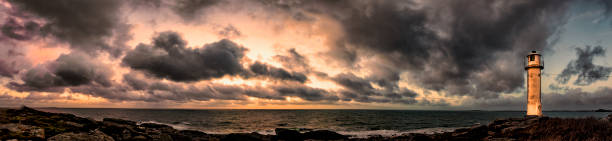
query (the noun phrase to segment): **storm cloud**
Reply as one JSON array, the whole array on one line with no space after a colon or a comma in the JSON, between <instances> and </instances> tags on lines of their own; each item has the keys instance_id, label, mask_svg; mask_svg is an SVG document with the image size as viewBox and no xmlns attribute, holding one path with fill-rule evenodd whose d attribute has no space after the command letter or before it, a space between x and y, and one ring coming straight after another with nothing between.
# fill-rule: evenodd
<instances>
[{"instance_id":1,"label":"storm cloud","mask_svg":"<svg viewBox=\"0 0 612 141\"><path fill-rule=\"evenodd\" d=\"M13 69L13 65L14 65L13 63L5 62L4 60L0 60L0 76L11 77L12 75L17 73L18 71Z\"/></svg>"},{"instance_id":2,"label":"storm cloud","mask_svg":"<svg viewBox=\"0 0 612 141\"><path fill-rule=\"evenodd\" d=\"M275 78L286 80L293 80L304 83L307 79L307 78L304 74L295 72L289 72L286 70L267 65L259 62L255 62L254 64L250 65L249 69L254 73L258 75L269 76Z\"/></svg>"},{"instance_id":3,"label":"storm cloud","mask_svg":"<svg viewBox=\"0 0 612 141\"><path fill-rule=\"evenodd\" d=\"M275 3L284 9L332 17L340 22L345 33L338 42L332 43L333 49L331 54L341 60L354 65L365 57L373 55L384 59L383 63L392 64L393 67L379 68L375 69L384 69L381 74L372 74L391 82L396 81L397 75L407 71L411 73L415 83L430 90L443 91L450 95L467 95L479 98L495 98L501 93L510 93L522 87L523 81L521 71L507 69L511 66L520 66L520 59L505 59L509 58L519 58L530 50L541 50L547 47L547 38L553 34L562 23L564 12L567 6L565 1L544 0L540 1L490 1L486 0L466 1L364 1L350 1L317 1L281 2ZM446 3L441 5L431 3Z\"/></svg>"},{"instance_id":4,"label":"storm cloud","mask_svg":"<svg viewBox=\"0 0 612 141\"><path fill-rule=\"evenodd\" d=\"M110 77L113 73L109 66L105 64L97 62L95 59L82 52L75 52L68 54L64 54L58 57L55 61L39 65L26 71L22 77L24 84L12 84L19 90L35 90L37 91L62 90L61 87L70 86L88 85L88 84L106 87L111 85Z\"/></svg>"},{"instance_id":5,"label":"storm cloud","mask_svg":"<svg viewBox=\"0 0 612 141\"><path fill-rule=\"evenodd\" d=\"M97 54L97 51L105 51L115 56L119 56L125 47L121 42L120 46L109 44L107 40L117 40L121 41L123 39L110 39L114 34L121 34L125 31L118 27L126 26L119 17L119 13L122 2L117 0L91 1L69 0L61 0L49 2L42 2L35 0L9 0L18 10L33 14L46 19L46 23L41 26L41 35L46 36L50 35L60 40L70 43L72 48L80 49L85 52ZM15 28L6 27L7 25L3 26L3 33L11 33ZM24 27L29 30L37 26L33 23L29 23ZM15 38L19 35L13 35Z\"/></svg>"},{"instance_id":6,"label":"storm cloud","mask_svg":"<svg viewBox=\"0 0 612 141\"><path fill-rule=\"evenodd\" d=\"M417 96L417 94L411 90L405 89L399 89L395 81L388 81L385 79L377 80L373 80L361 78L349 73L342 73L344 74L339 74L332 78L331 79L346 89L340 92L341 98L345 101L349 101L353 100L359 102L363 102L368 103L372 102L383 103L393 103L412 104L418 102L413 98ZM374 85L376 85L380 88L375 88Z\"/></svg>"},{"instance_id":7,"label":"storm cloud","mask_svg":"<svg viewBox=\"0 0 612 141\"><path fill-rule=\"evenodd\" d=\"M212 6L220 2L222 2L218 0L176 0L175 2L174 11L179 15L186 21L190 21L197 20L201 17L203 10L208 7Z\"/></svg>"},{"instance_id":8,"label":"storm cloud","mask_svg":"<svg viewBox=\"0 0 612 141\"><path fill-rule=\"evenodd\" d=\"M205 45L201 48L192 48L186 47L186 43L178 33L174 32L163 32L153 39L152 45L140 44L133 50L128 52L123 59L123 63L134 69L147 71L158 77L178 81L193 81L221 77L225 75L236 75L244 71L239 61L244 57L245 48L229 40L221 40L217 42Z\"/></svg>"},{"instance_id":9,"label":"storm cloud","mask_svg":"<svg viewBox=\"0 0 612 141\"><path fill-rule=\"evenodd\" d=\"M605 56L605 49L600 46L595 46L593 47L588 45L584 48L576 48L576 52L578 59L570 61L566 67L555 79L558 82L562 84L566 84L572 76L577 76L577 78L573 84L582 86L589 85L597 81L603 81L608 80L610 73L612 73L612 67L601 66L593 63L593 59L596 57L601 57Z\"/></svg>"},{"instance_id":10,"label":"storm cloud","mask_svg":"<svg viewBox=\"0 0 612 141\"><path fill-rule=\"evenodd\" d=\"M33 21L27 21L26 23L20 24L14 19L10 18L2 25L1 30L3 35L10 38L18 40L28 40L32 38L37 34L38 34L40 26L39 24Z\"/></svg>"},{"instance_id":11,"label":"storm cloud","mask_svg":"<svg viewBox=\"0 0 612 141\"><path fill-rule=\"evenodd\" d=\"M522 59L531 49L545 52L553 57L566 24L582 13L568 13L579 0L414 0L392 1L346 0L265 0L252 1L188 0L153 0L139 1L97 0L92 1L64 0L45 2L30 0L0 1L0 44L0 83L9 89L21 92L32 92L31 97L21 99L37 100L65 98L57 93L77 93L113 101L141 101L153 103L175 102L179 103L224 100L240 103L272 101L283 104L347 104L417 106L498 106L502 104L520 106L525 97L519 97L524 91L524 69ZM573 84L579 87L608 80L612 67L593 64L596 58L605 56L605 49L599 45L575 49L579 58L573 59L556 79L558 83L549 85L550 93L544 89L544 106L561 107L559 101L583 106L590 102L598 106L610 104L598 99L608 98L610 88L602 87L594 91L563 85L577 77ZM610 2L598 0L590 3L603 4L604 15L610 16ZM0 95L0 99L16 99L13 95Z\"/></svg>"}]
</instances>

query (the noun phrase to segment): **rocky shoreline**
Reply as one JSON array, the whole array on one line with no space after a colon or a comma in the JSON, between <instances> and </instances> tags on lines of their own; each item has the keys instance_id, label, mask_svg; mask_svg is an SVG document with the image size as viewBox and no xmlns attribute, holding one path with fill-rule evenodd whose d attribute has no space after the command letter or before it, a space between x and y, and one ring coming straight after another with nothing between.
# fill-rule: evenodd
<instances>
[{"instance_id":1,"label":"rocky shoreline","mask_svg":"<svg viewBox=\"0 0 612 141\"><path fill-rule=\"evenodd\" d=\"M203 132L191 130L177 130L167 125L151 123L138 124L133 121L109 118L105 118L101 121L96 121L91 119L79 117L71 114L42 112L28 107L23 107L19 109L0 109L0 140L51 140L55 141L76 140L102 140L106 141L117 140L148 140L171 141L181 140L224 141L276 141L285 140L289 141L302 140L346 140L363 141L396 140L408 141L415 140L612 140L612 115L601 119L591 118L573 119L551 118L546 117L538 118L513 118L496 120L487 125L481 125L468 128L463 128L450 132L434 134L422 134L414 133L391 137L373 136L366 138L350 138L332 131L324 130L319 130L302 133L294 130L279 128L275 130L276 135L264 135L257 133L207 134Z\"/></svg>"}]
</instances>

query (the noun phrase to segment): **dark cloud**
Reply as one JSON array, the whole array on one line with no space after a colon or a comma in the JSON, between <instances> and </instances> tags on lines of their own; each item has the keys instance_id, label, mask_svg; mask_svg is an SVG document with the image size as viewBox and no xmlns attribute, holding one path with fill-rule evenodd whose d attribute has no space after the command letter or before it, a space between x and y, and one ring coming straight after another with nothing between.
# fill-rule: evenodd
<instances>
[{"instance_id":1,"label":"dark cloud","mask_svg":"<svg viewBox=\"0 0 612 141\"><path fill-rule=\"evenodd\" d=\"M57 92L63 92L64 88L81 87L96 87L107 88L112 86L112 80L110 79L113 73L109 66L98 61L86 54L81 52L76 51L69 54L63 54L54 61L45 63L29 69L20 76L23 83L10 82L6 86L14 90L21 91L34 91Z\"/></svg>"},{"instance_id":2,"label":"dark cloud","mask_svg":"<svg viewBox=\"0 0 612 141\"><path fill-rule=\"evenodd\" d=\"M291 80L304 83L307 79L305 74L297 72L290 72L284 69L271 66L260 62L256 62L252 64L246 69L241 66L246 48L238 45L229 40L224 39L214 43L205 45L201 48L190 48L186 47L186 43L178 33L172 32L163 32L153 39L153 45L140 44L133 50L128 52L123 59L123 63L134 69L141 70L151 73L160 78L166 78L176 81L194 81L215 78L219 78L225 75L261 76L283 80Z\"/></svg>"},{"instance_id":3,"label":"dark cloud","mask_svg":"<svg viewBox=\"0 0 612 141\"><path fill-rule=\"evenodd\" d=\"M280 95L285 96L296 96L309 101L320 101L322 100L335 101L339 100L338 97L334 95L323 89L309 87L304 85L296 84L294 85L285 85L273 86L272 89L277 93Z\"/></svg>"},{"instance_id":4,"label":"dark cloud","mask_svg":"<svg viewBox=\"0 0 612 141\"><path fill-rule=\"evenodd\" d=\"M399 94L391 93L387 94L383 97L375 97L367 96L362 94L349 91L344 91L340 93L343 101L350 101L352 100L357 102L368 103L392 103L409 104L413 104L419 102L412 97L404 98L400 97L404 97Z\"/></svg>"},{"instance_id":5,"label":"dark cloud","mask_svg":"<svg viewBox=\"0 0 612 141\"><path fill-rule=\"evenodd\" d=\"M230 24L218 30L217 33L220 37L226 38L230 39L235 38L242 36L242 34L237 28Z\"/></svg>"},{"instance_id":6,"label":"dark cloud","mask_svg":"<svg viewBox=\"0 0 612 141\"><path fill-rule=\"evenodd\" d=\"M565 18L566 1L545 0L539 1L490 1L486 0L466 1L424 1L420 2L410 1L341 1L315 1L281 2L276 3L282 9L305 12L311 14L328 16L338 20L345 34L340 40L333 44L335 47L331 49L333 56L352 64L363 58L380 57L384 59L381 63L385 63L393 67L379 68L375 69L387 69L378 74L380 79L384 79L388 82L396 81L399 74L408 70L412 75L411 81L429 90L443 91L451 95L466 95L482 98L495 98L501 93L512 92L523 86L522 71L510 67L520 66L522 56L530 50L541 50L547 46L546 39L553 34Z\"/></svg>"},{"instance_id":7,"label":"dark cloud","mask_svg":"<svg viewBox=\"0 0 612 141\"><path fill-rule=\"evenodd\" d=\"M548 94L543 94L542 101L544 109L563 110L568 109L591 110L602 108L610 109L612 106L612 89L608 87L600 87L591 92L592 91L585 91L579 88L575 89L570 89L564 92L555 92Z\"/></svg>"},{"instance_id":8,"label":"dark cloud","mask_svg":"<svg viewBox=\"0 0 612 141\"><path fill-rule=\"evenodd\" d=\"M10 77L22 71L23 84L10 83L10 88L22 91L62 91L67 88L74 92L80 92L113 100L161 102L167 100L182 102L216 99L227 100L245 100L247 96L268 99L283 100L287 97L298 97L308 101L344 101L436 105L449 105L443 100L430 99L414 100L418 93L398 86L401 80L423 87L426 95L428 91L439 91L454 96L465 96L490 103L515 104L525 99L514 99L506 101L498 96L502 93L518 92L523 85L522 59L529 50L547 50L549 37L559 33L556 29L564 23L567 0L522 0L504 1L474 0L392 1L316 0L262 1L263 5L222 5L233 10L261 6L265 9L275 7L288 13L289 17L300 22L314 22L321 17L335 20L343 33L331 35L328 45L332 45L327 54L347 66L346 71L329 76L310 67L307 58L292 48L286 54L273 57L284 67L276 67L256 61L244 63L245 48L227 39L199 47L189 47L177 32L162 32L155 36L152 43L139 45L127 52L122 61L123 65L131 68L130 73L124 75L121 82L111 81L112 69L89 56L100 50L106 51L115 56L121 56L126 42L131 40L130 25L123 23L119 15L122 1L91 1L63 0L44 3L32 0L10 0L16 8L44 19L40 24L34 20L13 20L24 16L13 15L1 25L2 35L15 40L27 40L38 34L70 43L73 53L63 55L55 61L29 69L16 68L13 61L0 56L0 75ZM149 0L145 1L129 1L129 5L156 8L167 6L187 22L195 21L205 16L205 9L223 2L216 0L179 0L175 1ZM590 58L575 60L567 76L579 75L576 84L585 85L605 79L601 77L591 78L591 72L602 72L609 76L610 68L592 64L592 56L599 56L588 48L584 50ZM595 98L605 99L609 92L609 88L588 92L567 88L554 89L569 92L550 99L578 103L594 102L604 106L608 103ZM227 75L243 77L261 77L279 80L265 86L233 85L216 84L205 80L223 77ZM304 84L313 74L323 80L330 80L340 85L342 89L335 91L311 87ZM231 24L216 31L220 37L233 38L242 36L241 32ZM367 73L358 76L353 70ZM245 4L240 1L228 4ZM250 14L251 18L261 18ZM559 87L550 85L551 89Z\"/></svg>"},{"instance_id":9,"label":"dark cloud","mask_svg":"<svg viewBox=\"0 0 612 141\"><path fill-rule=\"evenodd\" d=\"M601 66L593 63L594 57L601 57L605 56L605 51L603 47L599 46L592 47L587 45L584 49L582 48L576 48L576 53L578 57L576 60L572 60L561 73L554 79L560 83L565 84L569 81L572 76L576 75L577 77L573 84L582 86L589 85L597 81L603 81L608 80L610 73L612 73L612 67Z\"/></svg>"},{"instance_id":10,"label":"dark cloud","mask_svg":"<svg viewBox=\"0 0 612 141\"><path fill-rule=\"evenodd\" d=\"M399 89L396 82L398 80L392 81L387 81L387 79L366 79L358 77L353 74L347 73L343 73L337 75L331 79L345 88L345 90L340 92L342 100L347 101L354 100L358 102L364 102L368 103L372 102L383 103L393 103L412 104L417 102L414 98L417 94L411 90L405 89ZM378 89L373 86L373 84L377 85L381 88Z\"/></svg>"},{"instance_id":11,"label":"dark cloud","mask_svg":"<svg viewBox=\"0 0 612 141\"><path fill-rule=\"evenodd\" d=\"M0 76L8 77L11 78L15 75L19 73L21 70L30 68L31 66L28 58L22 53L25 49L20 46L17 46L14 41L15 40L6 40L4 41L0 41Z\"/></svg>"},{"instance_id":12,"label":"dark cloud","mask_svg":"<svg viewBox=\"0 0 612 141\"><path fill-rule=\"evenodd\" d=\"M550 84L549 87L551 90L556 91L565 90L565 91L569 90L569 87L565 86L561 86L553 84Z\"/></svg>"},{"instance_id":13,"label":"dark cloud","mask_svg":"<svg viewBox=\"0 0 612 141\"><path fill-rule=\"evenodd\" d=\"M266 76L283 80L292 80L297 81L303 83L307 80L307 78L304 74L295 72L288 72L287 70L267 65L259 62L255 62L254 64L250 65L249 69L254 73L258 75Z\"/></svg>"},{"instance_id":14,"label":"dark cloud","mask_svg":"<svg viewBox=\"0 0 612 141\"><path fill-rule=\"evenodd\" d=\"M598 0L598 1L601 5L602 6L603 6L605 11L604 12L605 16L611 17L612 15L612 1L606 0Z\"/></svg>"},{"instance_id":15,"label":"dark cloud","mask_svg":"<svg viewBox=\"0 0 612 141\"><path fill-rule=\"evenodd\" d=\"M29 21L23 24L19 24L15 19L11 18L10 18L2 25L1 30L3 35L10 38L18 40L28 40L32 38L37 34L38 34L40 26L37 22Z\"/></svg>"},{"instance_id":16,"label":"dark cloud","mask_svg":"<svg viewBox=\"0 0 612 141\"><path fill-rule=\"evenodd\" d=\"M333 78L333 79L335 82L341 85L346 88L363 94L370 95L374 93L374 89L372 85L371 87L370 81L362 79L352 74L340 74Z\"/></svg>"},{"instance_id":17,"label":"dark cloud","mask_svg":"<svg viewBox=\"0 0 612 141\"><path fill-rule=\"evenodd\" d=\"M162 5L162 0L131 0L126 2L130 3L128 4L134 8L160 8Z\"/></svg>"},{"instance_id":18,"label":"dark cloud","mask_svg":"<svg viewBox=\"0 0 612 141\"><path fill-rule=\"evenodd\" d=\"M228 85L209 83L194 85L196 84L186 84L170 82L163 82L156 79L147 78L145 75L133 72L124 75L124 82L134 90L142 91L149 95L147 99L148 101L171 100L177 101L200 100L218 99L231 100L244 100L248 96L267 99L283 100L288 96L295 96L310 101L320 101L324 100L329 101L334 101L338 98L333 94L323 89L309 87L297 82L291 82L280 84L274 84L265 87L241 85Z\"/></svg>"},{"instance_id":19,"label":"dark cloud","mask_svg":"<svg viewBox=\"0 0 612 141\"><path fill-rule=\"evenodd\" d=\"M158 77L165 78L176 81L193 81L221 77L225 75L235 75L244 72L240 62L244 55L245 48L225 39L217 42L205 45L201 48L190 48L186 47L186 42L176 32L163 32L153 39L153 45L140 44L133 50L128 52L123 59L123 63L134 69L146 71L153 74Z\"/></svg>"},{"instance_id":20,"label":"dark cloud","mask_svg":"<svg viewBox=\"0 0 612 141\"><path fill-rule=\"evenodd\" d=\"M302 72L310 72L311 70L310 66L308 65L308 61L304 56L300 54L293 48L287 50L287 55L278 55L274 56L274 59L281 63L282 63L283 67L287 68L291 70Z\"/></svg>"},{"instance_id":21,"label":"dark cloud","mask_svg":"<svg viewBox=\"0 0 612 141\"><path fill-rule=\"evenodd\" d=\"M121 46L114 46L107 44L106 40L108 40L115 34L119 34L127 31L123 29L116 29L117 26L125 26L119 16L119 11L122 1L114 0L92 1L70 0L61 0L50 2L43 2L36 0L10 0L10 2L20 10L29 12L46 19L46 24L42 25L41 29L42 35L51 35L56 38L70 43L72 48L77 48L89 53L94 53L100 50L106 51L115 56L119 56L124 48Z\"/></svg>"},{"instance_id":22,"label":"dark cloud","mask_svg":"<svg viewBox=\"0 0 612 141\"><path fill-rule=\"evenodd\" d=\"M14 75L12 74L16 74L19 72L16 70L14 70L14 62L10 63L10 62L3 61L5 60L0 60L0 76L11 77Z\"/></svg>"},{"instance_id":23,"label":"dark cloud","mask_svg":"<svg viewBox=\"0 0 612 141\"><path fill-rule=\"evenodd\" d=\"M578 88L571 88L563 87L552 92L544 92L542 95L542 107L544 111L559 110L583 110L608 109L612 107L612 90L610 87L601 87L591 90L585 90ZM526 95L524 94L519 97L511 97L481 100L466 101L463 106L477 109L490 110L526 110Z\"/></svg>"},{"instance_id":24,"label":"dark cloud","mask_svg":"<svg viewBox=\"0 0 612 141\"><path fill-rule=\"evenodd\" d=\"M207 83L202 85L198 85L186 83L163 82L158 79L154 79L148 78L133 72L124 75L124 80L129 87L133 90L146 93L146 97L141 97L140 100L151 101L161 101L165 100L180 101L191 101L189 100L206 101L211 99L230 100L243 100L247 97L244 96L246 87L241 85L228 85ZM125 97L118 97L113 99L126 100ZM106 94L112 94L111 92Z\"/></svg>"},{"instance_id":25,"label":"dark cloud","mask_svg":"<svg viewBox=\"0 0 612 141\"><path fill-rule=\"evenodd\" d=\"M202 10L206 8L214 5L220 2L219 0L176 0L176 4L173 9L180 16L185 20L187 21L198 20L202 14Z\"/></svg>"},{"instance_id":26,"label":"dark cloud","mask_svg":"<svg viewBox=\"0 0 612 141\"><path fill-rule=\"evenodd\" d=\"M26 83L22 84L14 84L13 88L20 90L27 90L46 91L52 89L58 90L62 87L66 86L93 85L97 85L105 87L109 87L111 83L110 77L112 76L113 72L107 65L103 64L83 53L79 52L75 52L68 54L63 54L54 61L30 69L20 78Z\"/></svg>"}]
</instances>

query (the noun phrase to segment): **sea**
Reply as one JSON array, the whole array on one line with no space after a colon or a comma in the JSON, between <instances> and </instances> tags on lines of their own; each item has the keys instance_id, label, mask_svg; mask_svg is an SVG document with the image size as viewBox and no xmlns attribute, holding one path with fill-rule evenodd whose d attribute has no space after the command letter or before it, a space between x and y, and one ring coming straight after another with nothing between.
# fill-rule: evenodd
<instances>
[{"instance_id":1,"label":"sea","mask_svg":"<svg viewBox=\"0 0 612 141\"><path fill-rule=\"evenodd\" d=\"M423 133L428 134L453 131L458 128L471 127L477 125L486 125L496 119L511 118L519 118L524 116L525 112L521 111L433 111L411 110L245 110L241 109L229 110L200 110L178 109L126 109L104 108L36 108L47 112L68 113L101 121L104 118L117 118L135 121L139 123L156 123L169 125L180 130L197 130L211 134L246 133L254 132L273 135L275 128L287 128L305 132L313 130L329 130L353 137L361 138L375 135L388 136L396 136L409 133ZM550 117L573 118L593 117L601 118L606 116L612 112L587 112L565 111L550 111L542 113Z\"/></svg>"}]
</instances>

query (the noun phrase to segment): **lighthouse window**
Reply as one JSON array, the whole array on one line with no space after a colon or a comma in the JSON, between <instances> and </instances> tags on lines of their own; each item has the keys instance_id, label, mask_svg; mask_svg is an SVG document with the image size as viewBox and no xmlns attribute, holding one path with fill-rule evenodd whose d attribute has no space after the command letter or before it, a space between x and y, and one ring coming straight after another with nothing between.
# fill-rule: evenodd
<instances>
[{"instance_id":1,"label":"lighthouse window","mask_svg":"<svg viewBox=\"0 0 612 141\"><path fill-rule=\"evenodd\" d=\"M535 55L530 55L530 61L535 61Z\"/></svg>"}]
</instances>

